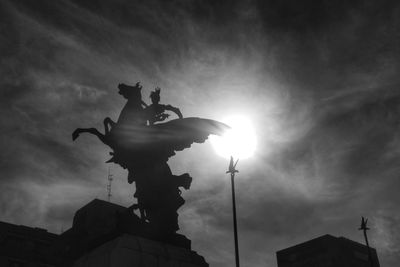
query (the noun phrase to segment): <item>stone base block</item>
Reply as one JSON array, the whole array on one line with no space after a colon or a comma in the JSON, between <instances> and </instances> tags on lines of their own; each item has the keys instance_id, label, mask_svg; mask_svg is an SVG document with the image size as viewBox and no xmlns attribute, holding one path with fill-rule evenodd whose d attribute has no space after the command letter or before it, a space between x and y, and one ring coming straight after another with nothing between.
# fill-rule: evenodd
<instances>
[{"instance_id":1,"label":"stone base block","mask_svg":"<svg viewBox=\"0 0 400 267\"><path fill-rule=\"evenodd\" d=\"M72 267L209 267L208 263L205 262L204 258L193 251L185 248L177 247L167 244L127 234L124 234L110 241L107 242L85 254L75 261L72 265Z\"/></svg>"}]
</instances>

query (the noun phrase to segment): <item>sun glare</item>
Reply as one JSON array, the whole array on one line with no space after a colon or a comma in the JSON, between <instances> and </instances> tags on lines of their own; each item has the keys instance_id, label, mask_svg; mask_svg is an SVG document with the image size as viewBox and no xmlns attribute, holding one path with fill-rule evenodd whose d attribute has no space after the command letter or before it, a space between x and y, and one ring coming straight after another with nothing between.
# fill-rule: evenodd
<instances>
[{"instance_id":1,"label":"sun glare","mask_svg":"<svg viewBox=\"0 0 400 267\"><path fill-rule=\"evenodd\" d=\"M256 147L256 136L253 125L251 123L246 117L242 116L233 116L221 121L232 127L222 136L211 136L210 140L212 145L217 153L219 155L226 158L230 158L230 156L241 159L247 158L253 155L255 151Z\"/></svg>"}]
</instances>

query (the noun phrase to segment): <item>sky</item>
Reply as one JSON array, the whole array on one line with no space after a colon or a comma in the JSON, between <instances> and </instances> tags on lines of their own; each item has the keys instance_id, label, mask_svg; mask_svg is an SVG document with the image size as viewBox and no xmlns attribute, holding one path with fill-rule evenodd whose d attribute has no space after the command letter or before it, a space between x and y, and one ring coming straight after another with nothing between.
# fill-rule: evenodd
<instances>
[{"instance_id":1,"label":"sky","mask_svg":"<svg viewBox=\"0 0 400 267\"><path fill-rule=\"evenodd\" d=\"M161 87L161 102L179 107L185 117L192 116L220 120L233 115L246 116L253 124L258 138L255 156L239 162L236 189L241 266L276 266L276 251L325 234L345 237L363 243L362 233L357 230L362 216L369 218L369 243L376 248L382 267L396 266L400 260L400 178L400 137L399 133L400 93L400 5L394 1L328 1L308 0L186 1L70 0L0 1L0 158L0 221L44 228L57 234L71 227L74 212L94 198L107 199L107 171L113 174L111 202L125 206L132 205L134 187L127 184L127 172L116 165L106 165L109 149L93 136L83 136L73 143L70 135L76 127L95 127L102 130L102 120L107 116L116 120L125 102L118 92L117 83L133 84L141 81L143 100L150 104L149 94L157 86ZM234 256L231 201L229 177L225 173L229 162L215 154L210 141L178 153L168 161L174 174L190 173L193 178L191 190L182 193L187 203L180 209L180 232L192 240L192 247L213 266L224 267L233 266Z\"/></svg>"}]
</instances>

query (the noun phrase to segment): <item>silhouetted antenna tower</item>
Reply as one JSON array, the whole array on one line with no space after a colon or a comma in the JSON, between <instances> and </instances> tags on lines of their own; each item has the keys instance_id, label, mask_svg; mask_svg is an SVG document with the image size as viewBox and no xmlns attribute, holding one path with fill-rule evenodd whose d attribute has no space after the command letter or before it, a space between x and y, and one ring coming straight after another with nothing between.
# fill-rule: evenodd
<instances>
[{"instance_id":1,"label":"silhouetted antenna tower","mask_svg":"<svg viewBox=\"0 0 400 267\"><path fill-rule=\"evenodd\" d=\"M113 175L111 174L110 167L108 169L108 177L107 192L107 196L108 202L110 202L112 194L111 195L112 185Z\"/></svg>"}]
</instances>

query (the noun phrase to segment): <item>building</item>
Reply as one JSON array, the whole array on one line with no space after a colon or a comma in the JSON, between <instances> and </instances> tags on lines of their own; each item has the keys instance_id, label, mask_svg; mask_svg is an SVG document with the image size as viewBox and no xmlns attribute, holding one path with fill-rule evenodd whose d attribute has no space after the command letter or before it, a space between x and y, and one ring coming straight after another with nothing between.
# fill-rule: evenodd
<instances>
[{"instance_id":1,"label":"building","mask_svg":"<svg viewBox=\"0 0 400 267\"><path fill-rule=\"evenodd\" d=\"M277 257L278 267L370 267L368 252L368 248L364 245L343 237L335 237L331 235L324 235L322 236L311 240L282 250L277 252ZM374 267L380 267L379 262L375 248L370 248Z\"/></svg>"},{"instance_id":2,"label":"building","mask_svg":"<svg viewBox=\"0 0 400 267\"><path fill-rule=\"evenodd\" d=\"M119 205L101 200L95 199L77 211L74 217L72 227L59 235L47 232L47 230L0 222L0 267L99 267L115 267L126 266L145 267L149 266L160 267L178 266L183 267L208 267L208 264L202 256L191 250L191 241L184 236L179 234L164 236L155 231L154 226L140 219L130 208L126 208Z\"/></svg>"},{"instance_id":3,"label":"building","mask_svg":"<svg viewBox=\"0 0 400 267\"><path fill-rule=\"evenodd\" d=\"M49 267L56 266L56 256L54 252L54 243L58 235L50 233L43 229L11 224L10 223L0 222L0 267Z\"/></svg>"}]
</instances>

